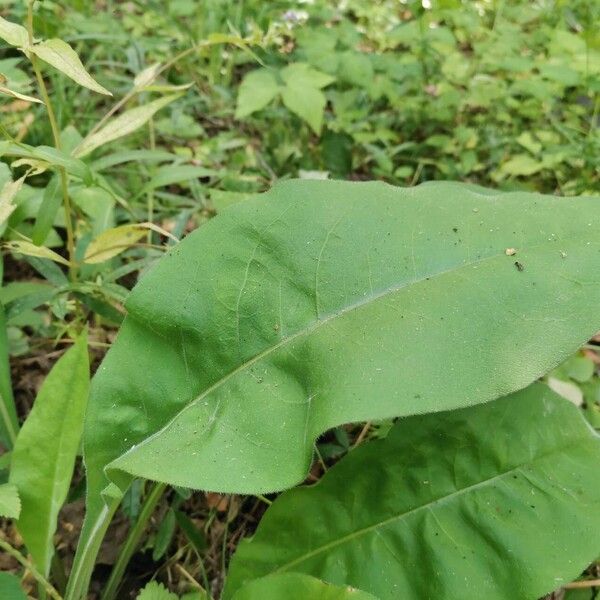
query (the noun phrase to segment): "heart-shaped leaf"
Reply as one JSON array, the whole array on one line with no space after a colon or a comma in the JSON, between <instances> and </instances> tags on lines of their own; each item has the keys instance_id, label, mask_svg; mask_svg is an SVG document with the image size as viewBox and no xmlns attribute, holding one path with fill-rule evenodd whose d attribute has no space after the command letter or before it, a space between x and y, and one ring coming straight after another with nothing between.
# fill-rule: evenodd
<instances>
[{"instance_id":1,"label":"heart-shaped leaf","mask_svg":"<svg viewBox=\"0 0 600 600\"><path fill-rule=\"evenodd\" d=\"M354 451L327 472L317 486L294 489L281 495L265 514L253 539L242 542L232 562L224 598L238 597L235 591L256 577L293 571L303 572L335 584L348 583L385 599L460 598L465 600L521 598L533 600L572 580L597 556L600 525L600 487L596 481L600 459L600 438L591 430L576 407L539 383L493 403L450 412L413 417L399 421L385 440L366 444Z\"/></svg>"}]
</instances>

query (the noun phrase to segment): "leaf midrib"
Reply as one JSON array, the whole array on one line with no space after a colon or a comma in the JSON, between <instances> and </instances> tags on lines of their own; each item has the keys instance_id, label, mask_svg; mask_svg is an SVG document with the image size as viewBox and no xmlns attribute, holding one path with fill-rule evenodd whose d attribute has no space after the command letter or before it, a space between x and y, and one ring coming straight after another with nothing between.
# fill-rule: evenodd
<instances>
[{"instance_id":1,"label":"leaf midrib","mask_svg":"<svg viewBox=\"0 0 600 600\"><path fill-rule=\"evenodd\" d=\"M247 360L231 371L223 376L188 403L172 417L168 421L165 425L133 447L128 450L111 462L115 462L130 454L132 454L142 446L150 442L169 428L178 418L221 386L241 372L273 353L282 347L305 335L309 335L324 325L337 318L342 317L351 312L387 296L402 291L408 287L468 268L501 258L507 258L504 251L468 262L409 281L397 286L388 287L378 293L370 295L338 311L334 312L322 319L318 319L309 326L286 337ZM540 247L546 246L551 242L543 241L522 250L530 252ZM136 318L135 313L127 315L143 325L143 321ZM588 244L600 245L600 241L589 240ZM571 236L567 236L562 241L571 240ZM579 237L581 232L576 232ZM111 465L107 465L107 470Z\"/></svg>"}]
</instances>

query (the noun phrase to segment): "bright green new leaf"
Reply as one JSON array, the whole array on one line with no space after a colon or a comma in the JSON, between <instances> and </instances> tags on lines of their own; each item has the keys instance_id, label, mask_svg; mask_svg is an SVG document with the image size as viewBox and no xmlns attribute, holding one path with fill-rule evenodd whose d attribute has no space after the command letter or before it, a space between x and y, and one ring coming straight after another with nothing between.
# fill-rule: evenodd
<instances>
[{"instance_id":1,"label":"bright green new leaf","mask_svg":"<svg viewBox=\"0 0 600 600\"><path fill-rule=\"evenodd\" d=\"M0 517L6 518L17 519L19 516L21 509L21 504L17 488L14 484L6 483L4 484L0 484Z\"/></svg>"},{"instance_id":2,"label":"bright green new leaf","mask_svg":"<svg viewBox=\"0 0 600 600\"><path fill-rule=\"evenodd\" d=\"M285 106L309 124L316 134L320 134L322 125L323 113L326 103L326 99L320 89L333 82L334 78L311 67L304 63L293 63L281 70L281 76L286 84L281 91L282 99Z\"/></svg>"},{"instance_id":3,"label":"bright green new leaf","mask_svg":"<svg viewBox=\"0 0 600 600\"><path fill-rule=\"evenodd\" d=\"M0 38L4 40L10 45L22 48L27 48L29 45L29 37L26 28L18 24L8 21L0 16Z\"/></svg>"},{"instance_id":4,"label":"bright green new leaf","mask_svg":"<svg viewBox=\"0 0 600 600\"><path fill-rule=\"evenodd\" d=\"M130 134L145 125L152 117L157 112L181 96L178 94L173 94L158 99L138 107L128 110L111 120L103 127L97 131L87 136L75 150L73 154L77 157L81 157L86 155L103 145Z\"/></svg>"},{"instance_id":5,"label":"bright green new leaf","mask_svg":"<svg viewBox=\"0 0 600 600\"><path fill-rule=\"evenodd\" d=\"M384 184L303 180L283 182L269 192L233 205L173 248L139 283L126 302L128 317L95 378L86 423L84 448L88 481L88 520L82 542L104 508L100 493L110 483L109 493L118 497L135 475L186 487L226 492L257 493L287 488L303 480L311 462L314 439L324 431L341 423L444 410L485 402L524 387L570 355L600 328L600 257L598 200L593 198L560 198L519 192L503 194L459 184L439 182L401 189Z\"/></svg>"},{"instance_id":6,"label":"bright green new leaf","mask_svg":"<svg viewBox=\"0 0 600 600\"><path fill-rule=\"evenodd\" d=\"M41 42L30 47L29 50L45 62L49 64L80 85L101 94L112 96L112 93L96 82L86 70L77 54L69 44L59 39L50 39Z\"/></svg>"},{"instance_id":7,"label":"bright green new leaf","mask_svg":"<svg viewBox=\"0 0 600 600\"><path fill-rule=\"evenodd\" d=\"M177 595L168 591L163 585L155 581L151 581L145 586L137 597L137 600L179 600Z\"/></svg>"},{"instance_id":8,"label":"bright green new leaf","mask_svg":"<svg viewBox=\"0 0 600 600\"><path fill-rule=\"evenodd\" d=\"M315 134L319 135L322 127L323 114L326 103L326 99L323 93L318 89L314 87L301 85L298 83L290 83L282 89L282 99L285 106L302 119L307 122Z\"/></svg>"},{"instance_id":9,"label":"bright green new leaf","mask_svg":"<svg viewBox=\"0 0 600 600\"><path fill-rule=\"evenodd\" d=\"M83 420L89 389L89 363L87 345L87 336L84 332L69 350L59 359L46 378L38 394L33 407L19 434L13 452L9 481L17 487L22 503L22 510L17 526L38 569L44 574L48 574L53 553L52 539L56 529L58 513L67 496L83 427Z\"/></svg>"},{"instance_id":10,"label":"bright green new leaf","mask_svg":"<svg viewBox=\"0 0 600 600\"><path fill-rule=\"evenodd\" d=\"M35 245L40 246L44 243L55 221L58 212L61 206L62 199L60 181L59 175L54 175L45 188L42 201L37 214L32 234L32 240Z\"/></svg>"},{"instance_id":11,"label":"bright green new leaf","mask_svg":"<svg viewBox=\"0 0 600 600\"><path fill-rule=\"evenodd\" d=\"M27 600L27 597L21 587L19 578L11 573L5 572L0 572L0 597L3 600Z\"/></svg>"},{"instance_id":12,"label":"bright green new leaf","mask_svg":"<svg viewBox=\"0 0 600 600\"><path fill-rule=\"evenodd\" d=\"M373 595L348 586L335 586L301 573L281 573L254 580L247 584L235 594L234 600L372 600L377 600Z\"/></svg>"},{"instance_id":13,"label":"bright green new leaf","mask_svg":"<svg viewBox=\"0 0 600 600\"><path fill-rule=\"evenodd\" d=\"M238 120L266 107L276 96L281 91L276 79L270 69L262 68L250 72L244 78L240 86L235 116Z\"/></svg>"},{"instance_id":14,"label":"bright green new leaf","mask_svg":"<svg viewBox=\"0 0 600 600\"><path fill-rule=\"evenodd\" d=\"M327 74L317 70L305 63L293 63L281 69L280 73L281 77L286 84L291 86L295 85L299 87L310 87L320 89L327 86L333 82L335 78Z\"/></svg>"},{"instance_id":15,"label":"bright green new leaf","mask_svg":"<svg viewBox=\"0 0 600 600\"><path fill-rule=\"evenodd\" d=\"M13 240L3 244L4 247L14 252L30 256L49 259L53 261L64 265L69 266L69 261L50 249L44 246L38 246L26 240Z\"/></svg>"},{"instance_id":16,"label":"bright green new leaf","mask_svg":"<svg viewBox=\"0 0 600 600\"><path fill-rule=\"evenodd\" d=\"M535 599L572 580L597 556L600 525L600 487L596 481L600 456L600 437L588 426L579 410L542 384L534 384L525 390L488 404L456 411L413 417L399 421L385 440L366 444L354 451L327 472L317 486L289 491L280 496L265 514L253 539L241 543L233 560L224 598L230 598L246 581L272 573L300 571L336 584L349 583L387 600L429 598L475 600Z\"/></svg>"}]
</instances>

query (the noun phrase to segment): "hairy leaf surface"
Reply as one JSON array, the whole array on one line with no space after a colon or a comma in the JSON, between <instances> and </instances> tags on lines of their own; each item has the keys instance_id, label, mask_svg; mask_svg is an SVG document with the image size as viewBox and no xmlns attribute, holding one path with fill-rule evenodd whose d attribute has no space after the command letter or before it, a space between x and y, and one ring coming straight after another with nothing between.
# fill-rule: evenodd
<instances>
[{"instance_id":1,"label":"hairy leaf surface","mask_svg":"<svg viewBox=\"0 0 600 600\"><path fill-rule=\"evenodd\" d=\"M109 491L118 496L134 475L187 487L227 492L256 493L286 488L302 481L310 464L315 436L340 423L446 410L489 401L526 386L569 355L600 327L600 245L596 233L600 225L600 206L594 198L564 199L524 193L499 194L459 184L435 183L404 189L381 184L322 181L291 181L229 208L175 247L142 280L127 299L128 317L96 376L86 421L85 452L88 477L88 528L104 507L99 493L112 481Z\"/></svg>"},{"instance_id":2,"label":"hairy leaf surface","mask_svg":"<svg viewBox=\"0 0 600 600\"><path fill-rule=\"evenodd\" d=\"M355 450L326 473L319 484L283 493L265 514L252 541L243 541L233 559L224 598L228 598L247 581L269 574L298 571L338 584L348 583L386 599L453 598L503 600L510 598L535 599L574 579L597 554L600 540L600 487L597 482L600 440L574 405L539 383L495 402L456 411L412 417L398 422L385 440L367 444Z\"/></svg>"}]
</instances>

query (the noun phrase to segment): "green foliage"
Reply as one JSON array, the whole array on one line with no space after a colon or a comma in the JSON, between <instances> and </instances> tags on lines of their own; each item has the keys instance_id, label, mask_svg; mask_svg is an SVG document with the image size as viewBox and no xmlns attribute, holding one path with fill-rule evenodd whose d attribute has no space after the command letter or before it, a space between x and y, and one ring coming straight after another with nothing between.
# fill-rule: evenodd
<instances>
[{"instance_id":1,"label":"green foliage","mask_svg":"<svg viewBox=\"0 0 600 600\"><path fill-rule=\"evenodd\" d=\"M310 463L314 439L327 428L346 422L442 410L483 402L526 385L576 348L598 328L595 304L598 254L593 225L597 218L594 198L571 201L522 194L499 195L477 192L456 184L429 184L409 191L372 183L288 182L265 194L238 204L177 246L135 289L127 301L128 318L95 380L84 438L91 514L99 510L100 491L112 480L124 489L134 475L194 488L252 493L282 489L303 480ZM432 342L448 359L441 365L426 359ZM548 322L565 324L546 337ZM492 351L481 351L482 335ZM505 250L517 247L515 256Z\"/></svg>"},{"instance_id":2,"label":"green foliage","mask_svg":"<svg viewBox=\"0 0 600 600\"><path fill-rule=\"evenodd\" d=\"M594 477L600 457L600 439L588 426L576 407L538 383L523 391L483 406L400 420L385 439L357 448L328 471L318 485L282 493L265 515L254 538L240 545L231 566L225 598L232 596L247 581L275 572L300 571L334 583L349 583L384 599L437 597L475 599L538 598L563 582L570 581L597 555L600 491ZM493 570L492 564L503 564L505 576Z\"/></svg>"},{"instance_id":3,"label":"green foliage","mask_svg":"<svg viewBox=\"0 0 600 600\"><path fill-rule=\"evenodd\" d=\"M317 135L321 132L324 108L327 102L326 98L321 89L333 82L334 78L313 68L305 63L293 63L276 72L266 69L253 71L245 77L240 87L240 91L237 103L236 118L242 118L264 108L275 98L280 95L285 106L309 124L312 129Z\"/></svg>"},{"instance_id":4,"label":"green foliage","mask_svg":"<svg viewBox=\"0 0 600 600\"><path fill-rule=\"evenodd\" d=\"M13 450L10 473L10 481L17 489L21 498L22 507L17 526L38 569L47 577L53 551L53 538L57 524L58 513L67 496L83 427L83 418L88 396L89 380L89 369L87 337L84 333L56 364L45 380L30 414L19 434Z\"/></svg>"},{"instance_id":5,"label":"green foliage","mask_svg":"<svg viewBox=\"0 0 600 600\"><path fill-rule=\"evenodd\" d=\"M0 517L15 519L18 519L21 509L21 504L17 488L14 484L6 483L4 484L0 484Z\"/></svg>"},{"instance_id":6,"label":"green foliage","mask_svg":"<svg viewBox=\"0 0 600 600\"><path fill-rule=\"evenodd\" d=\"M4 600L27 600L27 597L21 588L19 578L10 573L4 572L0 572L0 596Z\"/></svg>"},{"instance_id":7,"label":"green foliage","mask_svg":"<svg viewBox=\"0 0 600 600\"><path fill-rule=\"evenodd\" d=\"M8 452L19 437L9 475L10 452L0 455L0 489L7 514L16 519L15 477L25 485L20 527L34 565L5 547L53 598L59 598L46 579L57 512L71 485L71 500L89 486L89 513L65 598L84 599L101 539L133 475L195 487L263 493L295 484L307 473L315 450L322 470L345 456L315 488L285 493L268 512L253 542L241 545L227 593L247 582L235 597L367 597L347 584L390 598L385 582L396 581L405 596L534 596L568 581L593 557L594 511L583 515L582 498L593 496L589 459L578 409L592 426L600 429L600 386L597 338L573 355L598 327L598 199L560 200L549 195L594 194L598 190L600 38L600 5L581 0L565 3L418 1L275 2L221 0L126 3L7 1L0 22L0 112L0 232L6 273L0 296L0 444ZM103 593L103 600L118 598L121 578L137 546L151 550L157 568L193 558L170 591L154 582L142 593L175 599L188 588L220 591L229 552L258 517L251 500L230 499L226 517L212 507L202 527L189 511L203 497L178 488L176 493L138 481L122 510L132 527ZM98 359L127 313L123 329L96 377L84 445L89 478L70 485L84 408L56 378L66 361L77 362L83 399L84 342L79 341L50 373L28 417L28 393L22 394L23 369L90 328L90 346ZM300 573L271 573L280 556L344 530L344 514L355 510L355 523L400 508L410 511L368 543L337 546L321 562L301 561L299 569L340 584L340 589ZM253 196L283 178L379 180L408 187L400 190L378 184L285 182L263 197ZM519 454L529 479L480 481ZM497 400L541 377L572 406L539 387ZM462 481L455 473L480 483L456 496L443 495ZM432 512L419 508L434 488L442 492ZM530 512L527 491L542 492L538 512ZM158 502L163 521L143 534ZM537 191L548 195L494 193L481 185L507 191ZM414 185L438 178L472 184ZM394 415L433 413L392 424ZM574 434L574 446L559 449L560 439ZM51 578L63 590L58 561ZM279 553L278 546L287 535L295 539ZM41 460L25 461L25 446ZM456 456L471 470L457 472ZM181 598L209 598L203 590ZM40 422L50 404L60 406ZM402 458L402 472L390 468Z\"/></svg>"},{"instance_id":8,"label":"green foliage","mask_svg":"<svg viewBox=\"0 0 600 600\"><path fill-rule=\"evenodd\" d=\"M331 585L309 576L298 573L281 573L254 580L246 585L235 594L234 600L279 600L284 598L288 600L305 600L309 598L313 600L375 600L375 596L347 586L337 586Z\"/></svg>"}]
</instances>

